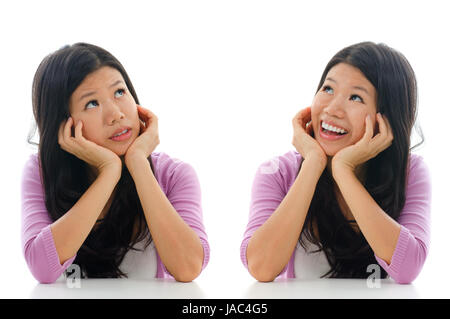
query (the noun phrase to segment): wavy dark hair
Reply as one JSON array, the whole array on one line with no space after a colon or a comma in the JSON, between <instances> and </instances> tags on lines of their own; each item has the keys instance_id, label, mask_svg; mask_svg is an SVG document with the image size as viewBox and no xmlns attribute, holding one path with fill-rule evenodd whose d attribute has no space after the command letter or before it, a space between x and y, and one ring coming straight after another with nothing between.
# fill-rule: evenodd
<instances>
[{"instance_id":1,"label":"wavy dark hair","mask_svg":"<svg viewBox=\"0 0 450 319\"><path fill-rule=\"evenodd\" d=\"M405 196L412 130L416 121L417 113L417 83L413 69L405 57L399 52L384 44L376 44L372 42L361 42L347 47L336 53L326 66L319 83L316 93L320 90L330 69L340 63L346 63L359 69L375 88L377 93L376 103L377 111L386 116L392 128L394 137L392 145L365 163L367 169L364 186L376 202L388 215L397 220L405 202ZM321 277L342 278L368 278L367 269L368 265L377 263L374 253L362 233L354 230L355 220L346 220L339 207L334 190L335 184L329 171L325 169L318 182L308 212L299 241L302 246L306 249L306 239L319 247L315 252L323 251L331 267L330 271ZM421 140L415 147L423 143L424 139L420 127L415 124ZM317 223L318 239L313 230L313 223ZM386 279L387 273L381 268L381 277Z\"/></svg>"},{"instance_id":2,"label":"wavy dark hair","mask_svg":"<svg viewBox=\"0 0 450 319\"><path fill-rule=\"evenodd\" d=\"M129 77L121 63L110 53L102 48L88 43L77 43L72 45L67 45L46 56L40 64L34 76L32 88L32 101L35 124L28 137L28 142L32 144L31 138L35 133L37 125L39 136L38 151L41 179L45 195L45 204L51 219L55 221L71 209L94 181L90 177L88 164L75 156L63 150L58 143L58 130L62 122L69 118L69 100L72 94L86 77L86 76L102 67L107 66L114 68L120 72L136 103L140 103ZM146 245L151 244L151 239L134 182L127 168L123 164L121 177L113 193L114 195L111 205L105 217L97 222L77 253L74 263L80 266L83 277L97 278L127 277L119 268L126 253L139 241L148 238ZM138 228L137 236L133 236L133 231L136 224ZM152 171L153 166L149 157Z\"/></svg>"}]
</instances>

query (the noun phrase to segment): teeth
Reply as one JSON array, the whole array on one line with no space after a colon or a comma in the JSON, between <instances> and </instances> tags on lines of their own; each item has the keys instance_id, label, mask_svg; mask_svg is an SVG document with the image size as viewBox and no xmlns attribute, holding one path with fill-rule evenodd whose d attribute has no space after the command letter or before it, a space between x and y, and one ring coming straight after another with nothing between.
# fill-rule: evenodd
<instances>
[{"instance_id":1,"label":"teeth","mask_svg":"<svg viewBox=\"0 0 450 319\"><path fill-rule=\"evenodd\" d=\"M126 128L125 130L113 136L115 137L119 136L127 132L128 131Z\"/></svg>"},{"instance_id":2,"label":"teeth","mask_svg":"<svg viewBox=\"0 0 450 319\"><path fill-rule=\"evenodd\" d=\"M342 134L344 134L348 132L342 129L338 128L337 128L333 126L329 125L324 122L322 122L322 128L326 129L327 130L332 131Z\"/></svg>"}]
</instances>

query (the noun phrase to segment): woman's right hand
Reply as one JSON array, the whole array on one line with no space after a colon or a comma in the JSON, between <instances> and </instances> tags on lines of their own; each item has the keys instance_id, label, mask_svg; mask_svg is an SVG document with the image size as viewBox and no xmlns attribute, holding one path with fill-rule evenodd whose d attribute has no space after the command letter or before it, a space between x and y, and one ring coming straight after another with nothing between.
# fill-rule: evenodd
<instances>
[{"instance_id":1,"label":"woman's right hand","mask_svg":"<svg viewBox=\"0 0 450 319\"><path fill-rule=\"evenodd\" d=\"M311 120L311 107L306 107L308 108L303 109L296 114L292 121L294 131L292 144L302 156L305 159L313 159L325 167L327 162L327 158L325 153L320 145L312 136L313 129L311 123L307 125Z\"/></svg>"},{"instance_id":2,"label":"woman's right hand","mask_svg":"<svg viewBox=\"0 0 450 319\"><path fill-rule=\"evenodd\" d=\"M61 123L58 134L58 143L62 149L74 155L96 169L100 173L108 169L112 169L120 174L122 169L122 162L119 156L112 151L84 138L82 134L82 126L83 124L81 120L75 125L74 132L74 138L72 135L72 126L74 125L72 117L69 117L67 121Z\"/></svg>"}]
</instances>

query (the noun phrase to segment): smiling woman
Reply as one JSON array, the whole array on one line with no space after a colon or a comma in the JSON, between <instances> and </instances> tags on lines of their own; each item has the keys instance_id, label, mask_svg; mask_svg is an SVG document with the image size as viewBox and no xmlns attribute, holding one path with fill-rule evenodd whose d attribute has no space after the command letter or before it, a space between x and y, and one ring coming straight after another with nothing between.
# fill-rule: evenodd
<instances>
[{"instance_id":1,"label":"smiling woman","mask_svg":"<svg viewBox=\"0 0 450 319\"><path fill-rule=\"evenodd\" d=\"M428 169L422 157L411 153L410 140L417 113L416 103L417 99L415 74L403 54L383 44L364 42L347 47L337 53L327 65L323 73L311 106L299 111L292 121L294 132L292 143L296 149L277 158L278 169L266 170L267 161L260 166L253 183L249 222L241 246L241 258L251 275L261 281L273 281L277 276L301 278L335 277L344 278L367 278L374 265L379 268L381 277L391 276L397 283L409 283L417 277L427 257L430 238L430 209L431 193Z\"/></svg>"},{"instance_id":2,"label":"smiling woman","mask_svg":"<svg viewBox=\"0 0 450 319\"><path fill-rule=\"evenodd\" d=\"M353 144L360 140L364 133L365 127L365 116L370 115L373 122L377 111L376 100L376 91L373 85L366 78L360 70L353 66L345 63L340 63L331 69L328 74L323 85L314 97L311 108L311 113L312 125L316 139L327 155L332 156L345 146Z\"/></svg>"},{"instance_id":3,"label":"smiling woman","mask_svg":"<svg viewBox=\"0 0 450 319\"><path fill-rule=\"evenodd\" d=\"M31 156L24 168L22 180L22 243L25 259L32 273L39 282L52 283L73 263L80 265L84 277L115 277L130 276L136 278L173 277L179 281L190 281L198 276L209 260L209 247L202 219L200 186L195 171L190 165L161 152L153 152L159 143L158 119L151 111L140 106L135 90L122 64L106 50L91 44L79 43L61 48L43 59L36 72L33 84L33 110L40 137L38 153Z\"/></svg>"}]
</instances>

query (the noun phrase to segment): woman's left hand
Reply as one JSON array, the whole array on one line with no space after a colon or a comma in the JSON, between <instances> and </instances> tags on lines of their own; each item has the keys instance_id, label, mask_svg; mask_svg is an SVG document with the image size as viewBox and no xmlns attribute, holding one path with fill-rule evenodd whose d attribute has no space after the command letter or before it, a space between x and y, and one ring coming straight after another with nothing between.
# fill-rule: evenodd
<instances>
[{"instance_id":1,"label":"woman's left hand","mask_svg":"<svg viewBox=\"0 0 450 319\"><path fill-rule=\"evenodd\" d=\"M373 136L374 132L374 128L369 115L365 118L365 133L361 139L356 143L342 149L335 154L332 160L332 172L336 169L349 169L353 172L358 165L366 162L380 153L391 145L393 140L393 133L387 118L379 113L377 113L376 118L378 123L379 131L377 135Z\"/></svg>"},{"instance_id":2,"label":"woman's left hand","mask_svg":"<svg viewBox=\"0 0 450 319\"><path fill-rule=\"evenodd\" d=\"M129 147L125 155L125 163L129 162L131 158L139 157L148 158L153 151L159 143L158 123L158 119L154 113L149 110L137 105L138 115L140 120L140 134Z\"/></svg>"}]
</instances>

